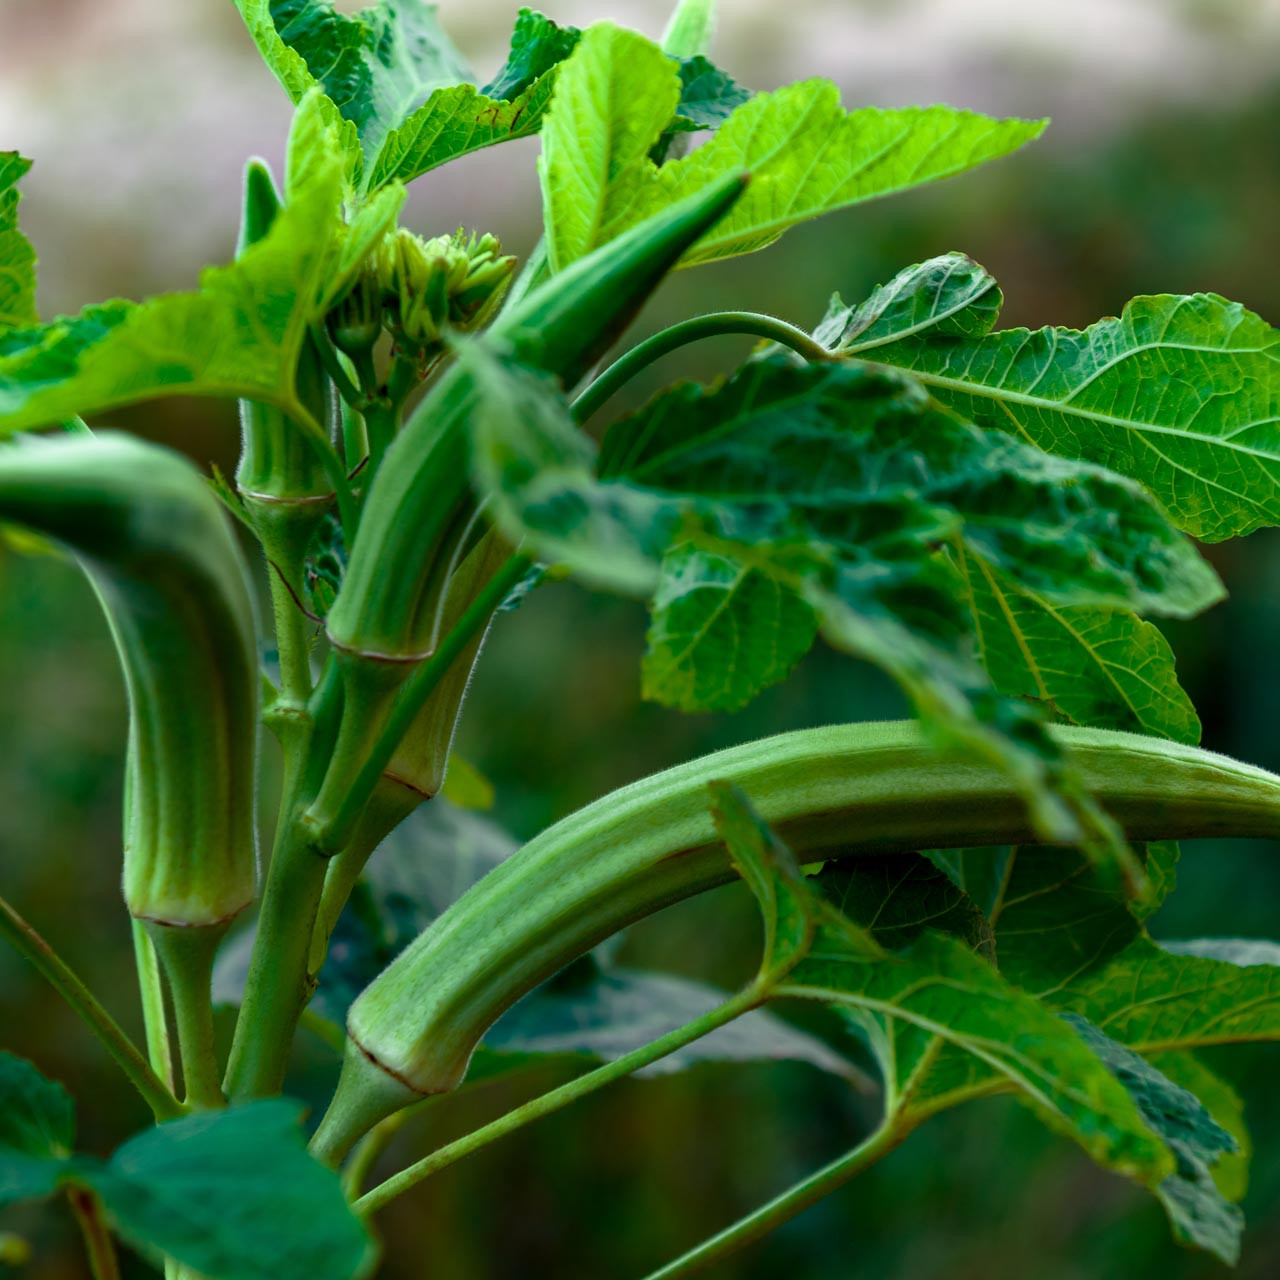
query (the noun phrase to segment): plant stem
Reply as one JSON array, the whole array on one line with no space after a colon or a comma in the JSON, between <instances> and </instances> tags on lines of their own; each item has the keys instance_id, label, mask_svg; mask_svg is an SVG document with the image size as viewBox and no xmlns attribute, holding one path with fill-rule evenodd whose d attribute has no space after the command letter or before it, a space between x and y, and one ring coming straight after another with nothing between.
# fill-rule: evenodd
<instances>
[{"instance_id":1,"label":"plant stem","mask_svg":"<svg viewBox=\"0 0 1280 1280\"><path fill-rule=\"evenodd\" d=\"M174 1073L161 974L154 947L143 923L135 918L131 923L148 1058L152 1067L171 1092L174 1088Z\"/></svg>"},{"instance_id":2,"label":"plant stem","mask_svg":"<svg viewBox=\"0 0 1280 1280\"><path fill-rule=\"evenodd\" d=\"M361 1195L364 1184L377 1161L397 1134L411 1113L411 1109L404 1109L382 1120L369 1131L356 1147L342 1174L342 1185L348 1199L353 1201Z\"/></svg>"},{"instance_id":3,"label":"plant stem","mask_svg":"<svg viewBox=\"0 0 1280 1280\"><path fill-rule=\"evenodd\" d=\"M762 1237L807 1209L896 1148L906 1137L909 1129L887 1121L854 1149L809 1176L763 1206L648 1276L645 1280L675 1280L695 1273Z\"/></svg>"},{"instance_id":4,"label":"plant stem","mask_svg":"<svg viewBox=\"0 0 1280 1280\"><path fill-rule=\"evenodd\" d=\"M320 847L336 851L343 848L395 752L422 705L479 630L487 625L492 615L527 572L532 562L526 557L515 553L503 564L444 637L430 657L424 661L403 684L379 736L350 783L342 788L339 801L330 813L323 813L323 794L316 803L323 817L315 822L314 838Z\"/></svg>"},{"instance_id":5,"label":"plant stem","mask_svg":"<svg viewBox=\"0 0 1280 1280\"><path fill-rule=\"evenodd\" d=\"M660 1038L528 1102L433 1153L391 1177L355 1201L356 1211L367 1216L426 1178L484 1146L674 1052L757 1007L767 995L754 982L730 1000Z\"/></svg>"},{"instance_id":6,"label":"plant stem","mask_svg":"<svg viewBox=\"0 0 1280 1280\"><path fill-rule=\"evenodd\" d=\"M771 340L790 348L811 361L827 361L835 358L833 354L801 329L780 319L757 313L726 311L695 317L658 332L635 346L603 371L575 400L572 409L576 421L584 423L627 382L649 365L678 348L709 337L740 334Z\"/></svg>"},{"instance_id":7,"label":"plant stem","mask_svg":"<svg viewBox=\"0 0 1280 1280\"><path fill-rule=\"evenodd\" d=\"M184 1108L152 1068L132 1041L67 964L6 900L0 897L0 933L58 992L98 1038L151 1109L157 1120L174 1118L184 1113Z\"/></svg>"},{"instance_id":8,"label":"plant stem","mask_svg":"<svg viewBox=\"0 0 1280 1280\"><path fill-rule=\"evenodd\" d=\"M94 1280L120 1280L120 1270L114 1242L107 1228L100 1200L95 1192L86 1188L71 1186L68 1190L68 1199L83 1236Z\"/></svg>"},{"instance_id":9,"label":"plant stem","mask_svg":"<svg viewBox=\"0 0 1280 1280\"><path fill-rule=\"evenodd\" d=\"M152 924L148 930L168 981L173 1008L181 1061L186 1103L203 1109L216 1108L226 1105L220 1085L212 1015L211 982L214 957L227 926L184 928Z\"/></svg>"}]
</instances>

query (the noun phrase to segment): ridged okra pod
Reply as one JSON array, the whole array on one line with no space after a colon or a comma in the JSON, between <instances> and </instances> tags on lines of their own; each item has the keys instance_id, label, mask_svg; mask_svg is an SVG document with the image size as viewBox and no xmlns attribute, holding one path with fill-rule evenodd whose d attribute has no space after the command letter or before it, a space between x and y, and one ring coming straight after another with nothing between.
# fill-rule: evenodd
<instances>
[{"instance_id":1,"label":"ridged okra pod","mask_svg":"<svg viewBox=\"0 0 1280 1280\"><path fill-rule=\"evenodd\" d=\"M131 716L124 893L130 912L139 919L185 928L222 925L252 900L255 888L254 790L258 675L254 616L240 553L221 508L199 473L176 453L123 435L103 433L93 437L42 437L0 449L0 518L40 532L69 548L91 578L106 609L126 679Z\"/></svg>"},{"instance_id":2,"label":"ridged okra pod","mask_svg":"<svg viewBox=\"0 0 1280 1280\"><path fill-rule=\"evenodd\" d=\"M323 1149L348 1116L360 1123L420 1095L448 1091L462 1080L471 1054L488 1027L517 999L604 938L667 905L733 878L729 860L715 833L705 785L721 777L740 784L760 812L798 853L814 860L933 847L970 847L1037 841L1023 804L1005 776L987 765L952 761L935 753L913 721L806 729L716 753L613 792L546 830L467 892L362 993L350 1010L348 1061ZM1280 837L1280 777L1204 750L1117 731L1062 728L1055 730L1093 794L1134 841L1221 835Z\"/></svg>"},{"instance_id":3,"label":"ridged okra pod","mask_svg":"<svg viewBox=\"0 0 1280 1280\"><path fill-rule=\"evenodd\" d=\"M348 794L355 769L377 739L403 682L415 666L429 657L441 634L442 607L452 570L476 535L477 506L469 485L469 426L477 394L471 370L459 365L448 371L417 408L389 450L370 488L340 591L326 619L327 634L343 671L344 704L342 727L329 771L308 815L322 848L335 853L352 837L351 822L339 822L337 815L352 812ZM534 291L481 338L510 348L520 360L571 385L623 330L679 257L726 213L743 190L746 178L735 174L676 205L607 244ZM486 583L479 579L471 584L471 599Z\"/></svg>"}]
</instances>

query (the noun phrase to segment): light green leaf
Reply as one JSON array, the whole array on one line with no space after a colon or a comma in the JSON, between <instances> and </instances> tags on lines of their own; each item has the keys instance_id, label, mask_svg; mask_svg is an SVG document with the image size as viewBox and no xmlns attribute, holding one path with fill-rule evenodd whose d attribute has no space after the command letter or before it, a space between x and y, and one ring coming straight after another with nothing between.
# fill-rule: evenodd
<instances>
[{"instance_id":1,"label":"light green leaf","mask_svg":"<svg viewBox=\"0 0 1280 1280\"><path fill-rule=\"evenodd\" d=\"M675 109L676 79L661 50L636 35L602 24L590 30L565 66L543 136L544 215L553 247L551 261L557 270L673 202L687 197L730 172L750 172L752 184L730 213L683 257L683 266L749 253L769 245L793 225L833 210L959 173L1009 153L1040 134L1045 121L999 120L942 106L888 110L868 108L845 113L834 84L814 79L755 97L736 109L711 140L684 158L658 167L647 156Z\"/></svg>"},{"instance_id":2,"label":"light green leaf","mask_svg":"<svg viewBox=\"0 0 1280 1280\"><path fill-rule=\"evenodd\" d=\"M716 0L678 0L665 29L662 39L662 47L665 52L674 57L685 59L707 54L715 31L716 23Z\"/></svg>"},{"instance_id":3,"label":"light green leaf","mask_svg":"<svg viewBox=\"0 0 1280 1280\"><path fill-rule=\"evenodd\" d=\"M644 37L606 22L590 26L559 72L553 104L542 130L542 154L539 161L549 259L553 271L562 269L644 218L630 218L638 192L655 166L647 156L677 110L681 86L676 63Z\"/></svg>"},{"instance_id":4,"label":"light green leaf","mask_svg":"<svg viewBox=\"0 0 1280 1280\"><path fill-rule=\"evenodd\" d=\"M462 809L475 810L491 810L495 800L495 786L473 763L455 752L450 752L445 779L440 791L440 797Z\"/></svg>"},{"instance_id":5,"label":"light green leaf","mask_svg":"<svg viewBox=\"0 0 1280 1280\"><path fill-rule=\"evenodd\" d=\"M1163 1138L1176 1158L1177 1170L1154 1190L1166 1211L1176 1239L1210 1252L1232 1266L1238 1260L1244 1221L1240 1210L1226 1201L1214 1183L1210 1170L1223 1154L1236 1151L1235 1139L1217 1124L1196 1096L1168 1079L1143 1058L1108 1038L1085 1019L1069 1015L1067 1019L1133 1098L1146 1124Z\"/></svg>"},{"instance_id":6,"label":"light green leaf","mask_svg":"<svg viewBox=\"0 0 1280 1280\"><path fill-rule=\"evenodd\" d=\"M526 9L518 17L508 60L493 82L479 90L467 83L434 91L421 106L388 133L377 154L368 164L364 186L373 191L396 179L405 182L458 157L494 144L533 135L539 130L552 98L559 63L571 53L581 33L574 27L561 28L542 15Z\"/></svg>"},{"instance_id":7,"label":"light green leaf","mask_svg":"<svg viewBox=\"0 0 1280 1280\"><path fill-rule=\"evenodd\" d=\"M403 192L391 188L363 209L350 226L342 220L343 164L336 133L324 120L320 96L313 94L300 107L291 133L286 204L267 235L228 266L207 269L197 292L162 295L142 303L111 301L45 325L0 333L0 432L9 432L169 394L239 397L271 401L292 412L301 412L293 386L295 365L308 325L318 319L395 217Z\"/></svg>"},{"instance_id":8,"label":"light green leaf","mask_svg":"<svg viewBox=\"0 0 1280 1280\"><path fill-rule=\"evenodd\" d=\"M35 271L36 257L33 247L18 228L18 208L20 197L15 184L30 169L30 162L15 152L0 152L0 328L36 324L35 296L36 278Z\"/></svg>"},{"instance_id":9,"label":"light green leaf","mask_svg":"<svg viewBox=\"0 0 1280 1280\"><path fill-rule=\"evenodd\" d=\"M812 889L791 852L761 819L742 790L729 781L714 781L708 784L713 821L732 863L760 905L764 927L764 946L757 980L768 987L787 975L808 952L819 917Z\"/></svg>"},{"instance_id":10,"label":"light green leaf","mask_svg":"<svg viewBox=\"0 0 1280 1280\"><path fill-rule=\"evenodd\" d=\"M223 1280L278 1280L285 1276L307 1276L319 1280L352 1280L369 1272L375 1251L364 1225L347 1204L337 1174L309 1156L300 1123L301 1105L274 1098L214 1112L195 1114L146 1131L119 1147L108 1164L83 1175L103 1200L117 1230L134 1244L163 1252L203 1274Z\"/></svg>"},{"instance_id":11,"label":"light green leaf","mask_svg":"<svg viewBox=\"0 0 1280 1280\"><path fill-rule=\"evenodd\" d=\"M51 1194L59 1185L74 1144L75 1130L74 1102L62 1086L44 1077L30 1062L6 1052L0 1054L0 1206Z\"/></svg>"},{"instance_id":12,"label":"light green leaf","mask_svg":"<svg viewBox=\"0 0 1280 1280\"><path fill-rule=\"evenodd\" d=\"M1051 452L1098 463L1147 485L1181 527L1202 539L1219 540L1280 522L1280 337L1275 329L1241 306L1213 294L1145 296L1129 301L1119 318L1104 319L1084 331L1061 329L986 331L995 320L1001 298L993 282L976 264L959 265L957 254L908 269L877 294L895 299L879 321L863 325L862 310L833 308L819 330L842 351L910 369L939 398L976 423L1012 432ZM928 323L934 314L951 318L943 325Z\"/></svg>"},{"instance_id":13,"label":"light green leaf","mask_svg":"<svg viewBox=\"0 0 1280 1280\"><path fill-rule=\"evenodd\" d=\"M1121 729L1163 737L1194 745L1200 741L1200 723L1192 702L1176 680L1173 652L1159 629L1125 610L1054 604L989 563L960 550L955 565L965 581L979 656L997 688L1008 695L1034 698L1049 707L1057 718L1079 725Z\"/></svg>"},{"instance_id":14,"label":"light green leaf","mask_svg":"<svg viewBox=\"0 0 1280 1280\"><path fill-rule=\"evenodd\" d=\"M473 81L472 73L440 26L433 6L418 0L384 0L356 14L339 13L330 0L237 0L237 5L262 56L296 104L313 85L320 85L343 119L351 123L365 158L376 157L388 134L427 99L433 90Z\"/></svg>"},{"instance_id":15,"label":"light green leaf","mask_svg":"<svg viewBox=\"0 0 1280 1280\"><path fill-rule=\"evenodd\" d=\"M671 548L662 559L660 583L651 605L651 621L642 668L644 697L684 710L734 710L744 705L761 690L783 679L815 642L817 622L812 608L797 594L763 572L726 557L686 544Z\"/></svg>"}]
</instances>

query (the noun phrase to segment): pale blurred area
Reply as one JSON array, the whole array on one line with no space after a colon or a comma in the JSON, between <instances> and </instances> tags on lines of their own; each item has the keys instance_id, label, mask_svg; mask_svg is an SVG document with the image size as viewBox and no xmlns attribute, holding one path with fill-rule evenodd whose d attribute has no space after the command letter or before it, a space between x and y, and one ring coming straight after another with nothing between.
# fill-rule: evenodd
<instances>
[{"instance_id":1,"label":"pale blurred area","mask_svg":"<svg viewBox=\"0 0 1280 1280\"><path fill-rule=\"evenodd\" d=\"M0 148L17 148L38 162L26 183L25 221L39 228L42 310L49 315L117 291L133 295L188 285L202 263L227 257L232 243L240 173L245 155L256 153L278 163L290 113L283 93L261 66L230 0L0 0ZM1171 108L1227 113L1274 87L1280 62L1280 0L789 0L725 0L714 58L750 88L765 89L813 74L837 81L849 106L942 101L995 113L1055 117L1047 147L1072 148ZM465 183L434 202L429 179L411 222L476 222L505 235L522 248L536 217L531 143L468 160ZM509 0L444 0L440 15L484 81L502 60L513 14ZM544 0L543 10L558 21L581 25L606 17L658 37L672 0Z\"/></svg>"}]
</instances>

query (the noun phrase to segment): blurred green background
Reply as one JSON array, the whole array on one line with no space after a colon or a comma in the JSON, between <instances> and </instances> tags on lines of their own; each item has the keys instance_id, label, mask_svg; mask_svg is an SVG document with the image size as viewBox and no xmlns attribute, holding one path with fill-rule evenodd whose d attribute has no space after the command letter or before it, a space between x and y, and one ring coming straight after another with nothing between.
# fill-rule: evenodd
<instances>
[{"instance_id":1,"label":"blurred green background","mask_svg":"<svg viewBox=\"0 0 1280 1280\"><path fill-rule=\"evenodd\" d=\"M818 72L838 80L848 105L944 100L983 110L1056 117L1043 143L984 172L796 230L766 254L678 276L641 321L641 333L696 309L749 305L811 323L834 288L853 299L906 264L954 248L981 260L1006 288L1005 324L1090 323L1138 292L1212 290L1280 316L1279 5L1272 0L1100 0L1030 5L1004 0L794 0L787 4L726 2L716 60L755 89ZM250 151L278 161L289 114L283 95L256 62L231 6L214 0L0 0L0 143L36 157L22 216L42 255L42 307L47 315L102 297L190 285L202 263L226 258L234 241L240 165ZM384 1215L388 1278L622 1280L645 1273L857 1141L874 1104L805 1066L716 1067L617 1087L451 1169ZM995 1100L932 1122L889 1160L737 1261L709 1274L742 1280L927 1279L1182 1280L1228 1274L1221 1265L1172 1246L1155 1202L1094 1168L1012 1103ZM0 888L58 945L131 1029L137 1027L128 928L117 895L124 701L105 626L87 587L65 563L0 555ZM644 611L560 583L496 625L467 706L459 746L497 785L496 815L523 837L618 784L695 754L785 728L899 713L900 699L875 673L826 651L813 654L791 680L737 715L685 717L643 704L637 694ZM1211 747L1280 770L1280 533L1208 549L1232 596L1206 618L1169 629ZM146 1119L96 1044L12 954L0 950L0 1044L30 1056L80 1098L82 1145L104 1151ZM1210 934L1280 937L1280 848L1259 841L1186 846L1178 892L1153 923L1158 937ZM406 221L429 235L466 221L526 251L536 233L535 144L518 144L469 159L418 184ZM731 984L748 964L756 926L749 902L724 889L636 928L624 945L627 960ZM1257 1144L1241 1278L1280 1275L1280 1048L1217 1051L1212 1062L1242 1089ZM236 458L234 406L171 401L111 419L230 470ZM85 1275L65 1211L54 1206L0 1214L0 1225L33 1243L29 1280ZM482 1089L411 1123L388 1155L388 1168L524 1096L528 1082ZM498 60L511 16L491 0L445 0L442 16L483 70ZM633 402L670 376L714 377L746 353L742 342L722 341L674 357L632 392ZM666 2L545 4L565 22L609 16L658 34ZM322 1085L333 1064L308 1049L300 1089Z\"/></svg>"}]
</instances>

